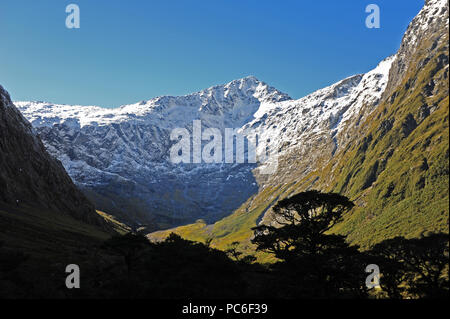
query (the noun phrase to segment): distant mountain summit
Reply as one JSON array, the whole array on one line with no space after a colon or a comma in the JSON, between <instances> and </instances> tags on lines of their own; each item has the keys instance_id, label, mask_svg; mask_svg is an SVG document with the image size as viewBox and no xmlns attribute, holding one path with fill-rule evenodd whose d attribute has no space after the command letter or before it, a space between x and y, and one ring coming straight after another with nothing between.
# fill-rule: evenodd
<instances>
[{"instance_id":1,"label":"distant mountain summit","mask_svg":"<svg viewBox=\"0 0 450 319\"><path fill-rule=\"evenodd\" d=\"M300 192L313 189L325 192L335 192L347 196L355 203L355 207L333 228L331 232L347 235L347 240L364 248L368 248L381 241L399 236L420 238L434 232L448 233L449 217L449 6L447 0L429 0L408 27L396 55L385 60L374 70L363 75L356 75L299 100L270 104L257 113L266 114L248 125L257 129L281 149L277 174L271 175L261 182L262 189L231 215L212 225L200 222L190 225L150 234L149 239L161 240L174 231L185 238L200 241L209 239L213 247L228 249L230 243L240 242L239 250L251 253L254 249L249 241L253 235L251 228L259 224L278 225L272 210L273 205L280 200Z\"/></svg>"},{"instance_id":2,"label":"distant mountain summit","mask_svg":"<svg viewBox=\"0 0 450 319\"><path fill-rule=\"evenodd\" d=\"M32 123L52 154L60 159L73 179L100 208L113 213L133 224L159 228L193 221L201 217L212 222L234 210L258 189L251 171L254 165L173 165L169 160L170 147L175 143L170 140L170 132L176 128L185 128L192 132L193 121L201 119L203 128L216 128L223 132L227 128L241 128L252 119L261 105L289 101L290 97L253 77L247 77L227 84L212 87L193 94L178 97L164 96L114 109L108 109L92 106L55 105L42 102L17 102L18 107Z\"/></svg>"},{"instance_id":3,"label":"distant mountain summit","mask_svg":"<svg viewBox=\"0 0 450 319\"><path fill-rule=\"evenodd\" d=\"M33 125L50 153L60 160L74 181L97 206L135 225L148 225L150 230L180 225L202 219L207 223L213 223L239 209L248 210L272 189L283 192L264 198L270 206L278 198L296 191L313 188L343 193L365 205L369 205L365 196L374 196L373 203L384 202L379 197L385 191L379 188L376 195L370 191L377 187L389 189L387 197L399 202L415 197L414 186L404 190L393 181L387 185L382 181L391 179L403 170L404 140L423 125L428 125L441 132L442 126L435 123L424 124L442 111L443 100L449 94L444 85L448 71L448 36L448 0L429 0L407 29L398 53L382 61L372 70L366 73L352 76L297 100L251 76L184 96L165 96L113 109L90 106L58 105L40 102L16 102L17 107ZM193 133L193 121L201 120L203 129L215 128L222 132L227 128L258 135L258 154L267 151L276 156L278 167L273 174L260 174L261 163L229 163L173 164L169 158L171 147L176 143L169 138L173 129L182 128ZM427 165L440 162L433 155L425 156L427 150L434 149L431 145L420 153ZM270 222L270 209L259 211L258 222ZM395 202L372 208L372 215ZM426 177L422 176L419 185L428 185ZM448 155L448 136L441 139L446 143ZM416 178L405 171L405 177ZM428 134L424 128L421 134Z\"/></svg>"},{"instance_id":4,"label":"distant mountain summit","mask_svg":"<svg viewBox=\"0 0 450 319\"><path fill-rule=\"evenodd\" d=\"M197 112L204 115L217 116L221 119L231 121L224 123L234 127L239 126L239 121L246 121L242 106L256 106L262 103L275 103L292 99L288 95L270 86L253 76L233 81L223 85L218 85L198 92L183 96L163 96L144 101L115 108L104 108L96 106L83 106L54 104L40 101L36 102L16 102L20 110L25 113L35 127L50 126L66 123L83 127L87 125L96 125L100 126L114 123L129 122L149 122L170 127L174 127L180 121L189 121L195 118ZM164 115L171 115L168 119L161 117ZM190 119L183 116L191 114Z\"/></svg>"},{"instance_id":5,"label":"distant mountain summit","mask_svg":"<svg viewBox=\"0 0 450 319\"><path fill-rule=\"evenodd\" d=\"M8 93L0 85L0 201L12 205L21 207L26 205L37 208L50 210L64 214L68 214L80 220L93 224L102 226L103 222L95 212L94 207L76 187L65 171L60 162L49 155L41 141L36 135L28 122L20 113L13 104Z\"/></svg>"},{"instance_id":6,"label":"distant mountain summit","mask_svg":"<svg viewBox=\"0 0 450 319\"><path fill-rule=\"evenodd\" d=\"M286 94L253 77L248 77L210 88L189 95L176 97L164 96L114 109L108 109L92 106L57 105L41 102L16 102L17 106L33 125L43 140L50 153L60 159L74 181L98 207L137 225L145 224L154 229L192 222L200 218L212 223L231 213L271 181L282 180L281 175L292 175L287 166L281 163L279 172L272 176L262 176L255 170L259 164L227 164L173 165L169 159L170 149L174 142L170 140L170 132L176 128L185 128L192 133L193 120L201 120L202 128L217 128L223 133L226 128L244 130L259 137L258 153L270 149L275 156L296 152L297 156L304 157L305 172L324 147L332 153L346 143L335 137L342 133L349 121L362 108L376 105L386 85L388 74L393 56L366 74L350 77L298 100L293 100Z\"/></svg>"}]
</instances>

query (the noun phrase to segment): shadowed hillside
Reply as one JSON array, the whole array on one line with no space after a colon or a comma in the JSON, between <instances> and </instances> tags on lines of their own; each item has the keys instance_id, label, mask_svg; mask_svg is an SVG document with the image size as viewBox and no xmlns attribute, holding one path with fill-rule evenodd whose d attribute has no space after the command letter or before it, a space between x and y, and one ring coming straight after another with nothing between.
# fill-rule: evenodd
<instances>
[{"instance_id":1,"label":"shadowed hillside","mask_svg":"<svg viewBox=\"0 0 450 319\"><path fill-rule=\"evenodd\" d=\"M0 85L0 201L17 206L28 205L32 207L66 213L80 220L97 225L103 225L103 221L96 213L93 206L75 186L59 161L50 156L45 149L40 139L34 134L31 126L15 107L11 101L9 94Z\"/></svg>"}]
</instances>

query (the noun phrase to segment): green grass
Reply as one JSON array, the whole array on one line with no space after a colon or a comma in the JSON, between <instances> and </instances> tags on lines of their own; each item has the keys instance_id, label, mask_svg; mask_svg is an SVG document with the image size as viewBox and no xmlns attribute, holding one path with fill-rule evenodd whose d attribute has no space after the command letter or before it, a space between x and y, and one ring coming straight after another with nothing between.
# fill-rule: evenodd
<instances>
[{"instance_id":1,"label":"green grass","mask_svg":"<svg viewBox=\"0 0 450 319\"><path fill-rule=\"evenodd\" d=\"M131 228L125 224L121 222L115 217L111 215L101 211L95 211L104 219L111 228L119 234L123 235L130 232Z\"/></svg>"},{"instance_id":2,"label":"green grass","mask_svg":"<svg viewBox=\"0 0 450 319\"><path fill-rule=\"evenodd\" d=\"M253 234L251 228L256 226L258 221L267 210L273 206L275 200L286 190L287 186L283 187L268 187L258 194L258 196L250 198L243 206L230 215L212 225L208 225L203 221L167 230L152 233L147 236L152 240L157 241L165 239L172 231L186 239L204 243L211 239L211 247L222 250L226 250L234 242L239 242L238 250L242 251L245 254L252 254L256 256L259 262L268 262L273 261L273 257L267 254L259 252L255 253L255 247L251 242L251 238Z\"/></svg>"},{"instance_id":3,"label":"green grass","mask_svg":"<svg viewBox=\"0 0 450 319\"><path fill-rule=\"evenodd\" d=\"M440 65L440 56L444 55L448 56L448 35L444 35L444 40L432 55L429 51L433 38L421 44L402 82L394 91L395 99L390 96L378 106L361 126L359 136L351 143L349 148L336 154L329 162L320 161L316 164L317 169L306 176L281 187L269 187L260 192L229 216L213 225L207 225L201 222L153 234L149 238L163 239L172 231L188 239L204 242L211 237L213 246L220 249L226 249L233 241L239 241L241 250L250 254L254 249L250 242L252 234L251 230L263 213L273 205L272 201L312 188L327 192L337 192L349 197L356 205L332 231L338 233L348 235L349 242L360 245L364 249L384 240L398 236L403 236L407 238L419 237L431 232L449 232L449 111L448 67ZM429 96L423 92L433 78L437 94ZM423 104L433 108L433 112L423 120L420 113ZM408 132L405 127L412 117L418 125L412 132ZM390 130L382 130L382 123L392 123ZM260 260L270 260L266 255L258 256ZM421 63L426 58L430 59L424 67Z\"/></svg>"}]
</instances>

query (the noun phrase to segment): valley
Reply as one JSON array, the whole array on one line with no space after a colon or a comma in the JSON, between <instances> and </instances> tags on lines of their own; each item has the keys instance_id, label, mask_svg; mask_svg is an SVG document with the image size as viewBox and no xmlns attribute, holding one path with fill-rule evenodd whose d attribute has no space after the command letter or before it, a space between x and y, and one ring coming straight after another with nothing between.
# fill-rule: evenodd
<instances>
[{"instance_id":1,"label":"valley","mask_svg":"<svg viewBox=\"0 0 450 319\"><path fill-rule=\"evenodd\" d=\"M296 100L252 75L183 96L161 96L112 109L95 106L69 105L38 101L13 101L7 91L0 86L0 257L0 295L76 297L78 292L66 292L58 277L64 266L76 260L88 271L88 288L78 295L84 297L148 297L234 297L242 295L249 297L355 297L368 295L361 279L364 273L348 278L340 270L365 269L360 265L373 260L385 262L395 283L382 292L390 297L442 296L449 278L442 275L448 264L449 200L449 11L447 0L427 0L423 8L408 26L397 52L381 61L373 61L372 69L362 74L355 74ZM303 209L305 225L293 223L282 239L272 236L285 227L277 215L295 195L302 199L294 209L299 214ZM393 253L404 264L415 254L423 258L425 267L434 261L433 267L422 273L421 265L406 265L401 279L397 279L398 260L391 261ZM319 208L332 214L343 201L345 206L336 222L309 220ZM258 242L256 229L265 227L267 237ZM311 283L322 285L323 290L301 290ZM322 271L331 271L336 278L327 283ZM433 276L434 281L423 290L421 281ZM33 275L34 271L43 271L42 279ZM291 284L292 277L303 284ZM314 246L321 254L310 253ZM275 251L285 244L285 251ZM183 279L189 283L180 288Z\"/></svg>"}]
</instances>

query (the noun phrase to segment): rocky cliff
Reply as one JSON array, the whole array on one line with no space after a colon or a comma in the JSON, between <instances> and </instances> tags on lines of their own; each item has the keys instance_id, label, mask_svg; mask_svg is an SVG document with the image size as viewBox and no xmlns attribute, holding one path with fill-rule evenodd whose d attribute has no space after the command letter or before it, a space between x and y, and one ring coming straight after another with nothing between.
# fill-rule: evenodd
<instances>
[{"instance_id":1,"label":"rocky cliff","mask_svg":"<svg viewBox=\"0 0 450 319\"><path fill-rule=\"evenodd\" d=\"M12 205L23 206L28 206L60 212L62 214L69 214L78 219L92 224L103 225L102 219L96 214L94 207L76 187L60 162L48 154L43 144L33 131L32 127L12 103L9 94L0 85L0 202L8 203Z\"/></svg>"}]
</instances>

